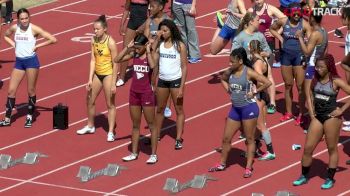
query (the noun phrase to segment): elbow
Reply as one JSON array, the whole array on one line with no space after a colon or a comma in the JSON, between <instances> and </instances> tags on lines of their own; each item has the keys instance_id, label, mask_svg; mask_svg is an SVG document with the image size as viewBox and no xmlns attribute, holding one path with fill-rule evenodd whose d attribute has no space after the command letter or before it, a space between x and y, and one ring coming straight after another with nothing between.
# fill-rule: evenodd
<instances>
[{"instance_id":1,"label":"elbow","mask_svg":"<svg viewBox=\"0 0 350 196\"><path fill-rule=\"evenodd\" d=\"M268 81L266 87L267 88L271 86L272 84L272 82L270 81Z\"/></svg>"}]
</instances>

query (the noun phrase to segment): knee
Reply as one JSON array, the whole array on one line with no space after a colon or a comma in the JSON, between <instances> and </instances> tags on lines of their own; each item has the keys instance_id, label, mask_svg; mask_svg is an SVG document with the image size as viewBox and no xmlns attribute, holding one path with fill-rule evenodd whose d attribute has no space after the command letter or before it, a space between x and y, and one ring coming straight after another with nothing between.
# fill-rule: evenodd
<instances>
[{"instance_id":1,"label":"knee","mask_svg":"<svg viewBox=\"0 0 350 196\"><path fill-rule=\"evenodd\" d=\"M177 116L182 115L184 114L183 107L181 106L177 106L175 107L176 113Z\"/></svg>"},{"instance_id":2,"label":"knee","mask_svg":"<svg viewBox=\"0 0 350 196\"><path fill-rule=\"evenodd\" d=\"M212 44L210 47L210 53L213 55L215 55L219 53L219 52L216 46Z\"/></svg>"},{"instance_id":3,"label":"knee","mask_svg":"<svg viewBox=\"0 0 350 196\"><path fill-rule=\"evenodd\" d=\"M337 154L338 153L338 149L336 145L331 145L333 146L328 146L328 150L329 154Z\"/></svg>"},{"instance_id":4,"label":"knee","mask_svg":"<svg viewBox=\"0 0 350 196\"><path fill-rule=\"evenodd\" d=\"M86 100L87 106L94 106L95 104L95 103L91 98L89 95L87 95Z\"/></svg>"},{"instance_id":5,"label":"knee","mask_svg":"<svg viewBox=\"0 0 350 196\"><path fill-rule=\"evenodd\" d=\"M309 146L305 146L304 153L303 152L304 156L312 156L313 152L312 148Z\"/></svg>"},{"instance_id":6,"label":"knee","mask_svg":"<svg viewBox=\"0 0 350 196\"><path fill-rule=\"evenodd\" d=\"M254 144L255 143L255 139L253 135L251 136L247 136L246 134L246 143L247 145Z\"/></svg>"},{"instance_id":7,"label":"knee","mask_svg":"<svg viewBox=\"0 0 350 196\"><path fill-rule=\"evenodd\" d=\"M160 114L158 113L163 113L165 109L165 106L158 106L156 110L156 113Z\"/></svg>"},{"instance_id":8,"label":"knee","mask_svg":"<svg viewBox=\"0 0 350 196\"><path fill-rule=\"evenodd\" d=\"M304 93L302 85L298 86L300 85L297 86L299 96L300 95L304 95Z\"/></svg>"},{"instance_id":9,"label":"knee","mask_svg":"<svg viewBox=\"0 0 350 196\"><path fill-rule=\"evenodd\" d=\"M115 109L115 105L112 101L111 103L107 103L107 108L108 110L112 110Z\"/></svg>"},{"instance_id":10,"label":"knee","mask_svg":"<svg viewBox=\"0 0 350 196\"><path fill-rule=\"evenodd\" d=\"M231 143L231 138L227 137L224 137L222 141L223 144L226 145L230 145Z\"/></svg>"},{"instance_id":11,"label":"knee","mask_svg":"<svg viewBox=\"0 0 350 196\"><path fill-rule=\"evenodd\" d=\"M293 83L285 82L285 89L288 90L292 89Z\"/></svg>"},{"instance_id":12,"label":"knee","mask_svg":"<svg viewBox=\"0 0 350 196\"><path fill-rule=\"evenodd\" d=\"M134 121L133 125L132 129L133 127L133 131L138 131L140 128L140 123L135 123Z\"/></svg>"}]
</instances>

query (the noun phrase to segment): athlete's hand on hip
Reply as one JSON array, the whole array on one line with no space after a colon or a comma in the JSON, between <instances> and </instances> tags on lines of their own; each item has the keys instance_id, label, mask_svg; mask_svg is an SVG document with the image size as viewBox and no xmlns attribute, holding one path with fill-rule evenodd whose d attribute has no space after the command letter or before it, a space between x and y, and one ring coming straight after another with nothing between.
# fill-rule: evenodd
<instances>
[{"instance_id":1,"label":"athlete's hand on hip","mask_svg":"<svg viewBox=\"0 0 350 196\"><path fill-rule=\"evenodd\" d=\"M38 50L37 46L34 46L33 51L36 52L37 48Z\"/></svg>"},{"instance_id":2,"label":"athlete's hand on hip","mask_svg":"<svg viewBox=\"0 0 350 196\"><path fill-rule=\"evenodd\" d=\"M248 92L246 95L247 98L250 99L254 98L254 93L252 92Z\"/></svg>"},{"instance_id":3,"label":"athlete's hand on hip","mask_svg":"<svg viewBox=\"0 0 350 196\"><path fill-rule=\"evenodd\" d=\"M329 116L333 118L341 116L343 113L343 111L338 107L330 113Z\"/></svg>"},{"instance_id":4,"label":"athlete's hand on hip","mask_svg":"<svg viewBox=\"0 0 350 196\"><path fill-rule=\"evenodd\" d=\"M267 29L266 30L264 33L265 36L269 38L269 37L273 37L273 36L270 31L271 30Z\"/></svg>"}]
</instances>

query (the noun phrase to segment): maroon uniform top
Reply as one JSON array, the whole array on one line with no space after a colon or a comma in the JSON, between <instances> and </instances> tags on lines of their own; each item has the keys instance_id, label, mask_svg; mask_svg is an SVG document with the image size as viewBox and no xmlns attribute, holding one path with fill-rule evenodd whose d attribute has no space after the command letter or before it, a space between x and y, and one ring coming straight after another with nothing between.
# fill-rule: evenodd
<instances>
[{"instance_id":1,"label":"maroon uniform top","mask_svg":"<svg viewBox=\"0 0 350 196\"><path fill-rule=\"evenodd\" d=\"M132 81L130 90L135 92L140 93L148 92L152 91L151 83L152 71L148 63L148 61L147 56L145 59L141 59L137 57L134 57L133 60L133 70Z\"/></svg>"},{"instance_id":2,"label":"maroon uniform top","mask_svg":"<svg viewBox=\"0 0 350 196\"><path fill-rule=\"evenodd\" d=\"M256 15L257 14L259 17L259 24L260 22L259 28L259 32L263 33L267 41L268 42L272 42L274 41L274 37L266 37L265 33L270 27L272 23L272 19L268 14L268 6L269 6L266 2L264 5L264 12L260 15L258 15L256 10L255 7L253 9Z\"/></svg>"}]
</instances>

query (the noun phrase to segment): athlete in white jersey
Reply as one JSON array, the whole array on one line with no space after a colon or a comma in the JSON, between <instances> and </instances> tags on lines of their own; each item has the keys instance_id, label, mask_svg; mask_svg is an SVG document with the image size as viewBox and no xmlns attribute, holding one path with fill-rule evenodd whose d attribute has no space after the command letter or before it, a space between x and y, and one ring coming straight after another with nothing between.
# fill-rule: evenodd
<instances>
[{"instance_id":1,"label":"athlete in white jersey","mask_svg":"<svg viewBox=\"0 0 350 196\"><path fill-rule=\"evenodd\" d=\"M15 48L16 60L14 69L12 72L9 87L7 100L6 105L6 114L4 119L0 121L0 126L9 126L11 123L11 113L13 108L15 104L15 97L17 89L20 83L25 75L27 76L28 102L28 113L25 124L25 127L28 128L32 126L33 117L32 116L34 112L36 100L36 83L39 71L39 66L40 66L38 58L35 51L39 48L56 42L56 38L49 33L45 31L41 28L35 25L30 23L30 15L28 10L24 8L19 9L17 13L18 23L10 27L5 33L5 41ZM48 41L36 44L36 36L40 36L46 39ZM14 39L9 38L14 33Z\"/></svg>"},{"instance_id":2,"label":"athlete in white jersey","mask_svg":"<svg viewBox=\"0 0 350 196\"><path fill-rule=\"evenodd\" d=\"M156 64L155 70L159 72L159 77L156 94L157 98L156 125L158 134L159 135L164 118L163 113L170 93L174 104L177 116L176 122L177 126L177 132L175 146L176 150L182 149L182 144L183 142L182 135L184 127L185 117L183 107L183 100L184 88L187 72L187 52L186 47L182 40L180 32L173 21L165 18L159 25L159 31L155 40L154 45L157 45L160 40L160 45L153 53Z\"/></svg>"}]
</instances>

